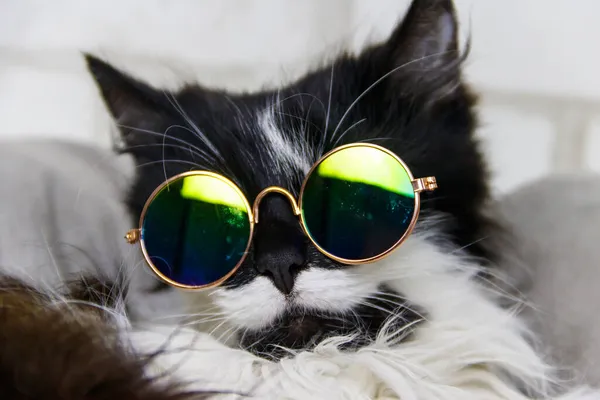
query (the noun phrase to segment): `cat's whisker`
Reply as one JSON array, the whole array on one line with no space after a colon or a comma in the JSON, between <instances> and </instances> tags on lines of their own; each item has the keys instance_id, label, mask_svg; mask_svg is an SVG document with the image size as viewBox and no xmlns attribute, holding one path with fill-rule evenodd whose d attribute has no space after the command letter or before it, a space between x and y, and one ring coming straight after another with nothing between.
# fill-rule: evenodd
<instances>
[{"instance_id":1,"label":"cat's whisker","mask_svg":"<svg viewBox=\"0 0 600 400\"><path fill-rule=\"evenodd\" d=\"M450 254L460 253L461 252L466 249L483 241L489 238L489 236L484 236L469 243L461 247L455 249L450 252Z\"/></svg>"},{"instance_id":2,"label":"cat's whisker","mask_svg":"<svg viewBox=\"0 0 600 400\"><path fill-rule=\"evenodd\" d=\"M194 132L188 128L184 126L177 124L173 124L171 125L165 129L163 136L164 138L168 137L171 138L174 136L169 134L171 130L176 128L185 130L193 134L194 134ZM208 161L215 161L215 156L199 148L196 150L198 155L200 155L204 156L207 160Z\"/></svg>"},{"instance_id":3,"label":"cat's whisker","mask_svg":"<svg viewBox=\"0 0 600 400\"><path fill-rule=\"evenodd\" d=\"M223 158L216 147L212 143L208 138L200 129L188 115L183 109L177 100L175 96L164 91L163 93L169 102L175 109L184 119L187 124L192 128L192 133L198 137L202 142L205 145L209 148L215 157L222 161L223 161Z\"/></svg>"},{"instance_id":4,"label":"cat's whisker","mask_svg":"<svg viewBox=\"0 0 600 400\"><path fill-rule=\"evenodd\" d=\"M250 348L250 349L255 348L258 344L262 343L265 339L266 338L258 334L258 338L253 342L245 347ZM256 354L261 354L264 356L268 357L271 355L268 353L260 353L260 352Z\"/></svg>"},{"instance_id":5,"label":"cat's whisker","mask_svg":"<svg viewBox=\"0 0 600 400\"><path fill-rule=\"evenodd\" d=\"M169 180L168 179L166 164L164 161L166 157L165 153L166 147L166 140L170 130L176 127L183 128L185 128L178 125L170 125L165 131L162 140L162 150L163 168L163 172L165 181ZM196 153L207 162L211 161L209 157L204 153L206 156L203 157L200 153ZM191 147L190 150L191 152Z\"/></svg>"},{"instance_id":6,"label":"cat's whisker","mask_svg":"<svg viewBox=\"0 0 600 400\"><path fill-rule=\"evenodd\" d=\"M154 161L143 163L138 164L135 168L141 168L147 166L164 163L164 162L181 163L179 164L189 165L195 168L199 168L202 169L203 167L197 163L184 160L172 159L168 159L170 160L164 160Z\"/></svg>"},{"instance_id":7,"label":"cat's whisker","mask_svg":"<svg viewBox=\"0 0 600 400\"><path fill-rule=\"evenodd\" d=\"M219 317L214 317L210 318L210 317L203 318L191 320L190 321L186 320L186 322L181 322L181 325L186 327L191 326L197 326L210 323L221 322L225 321L225 322L229 319L226 317L223 316Z\"/></svg>"},{"instance_id":8,"label":"cat's whisker","mask_svg":"<svg viewBox=\"0 0 600 400\"><path fill-rule=\"evenodd\" d=\"M226 330L219 336L217 340L222 343L229 343L229 342L237 333L237 328L233 326Z\"/></svg>"},{"instance_id":9,"label":"cat's whisker","mask_svg":"<svg viewBox=\"0 0 600 400\"><path fill-rule=\"evenodd\" d=\"M210 334L212 336L224 325L229 321L232 319L230 318L226 318L220 323L211 329ZM233 316L232 317L233 319Z\"/></svg>"},{"instance_id":10,"label":"cat's whisker","mask_svg":"<svg viewBox=\"0 0 600 400\"><path fill-rule=\"evenodd\" d=\"M417 58L396 67L391 70L382 76L373 83L358 96L350 105L342 116L335 129L332 135L332 141L335 137L335 135L349 114L362 98L367 94L374 88L394 73L415 63L421 62L426 60L429 58L439 57L449 53L449 51L437 52L439 53L432 54Z\"/></svg>"},{"instance_id":11,"label":"cat's whisker","mask_svg":"<svg viewBox=\"0 0 600 400\"><path fill-rule=\"evenodd\" d=\"M366 297L370 300L379 301L385 302L394 306L395 306L395 310L391 310L391 313L396 314L400 311L405 310L419 316L423 320L427 320L427 317L418 310L414 308L408 303L401 303L395 302L391 300L383 298L379 296L370 296Z\"/></svg>"},{"instance_id":12,"label":"cat's whisker","mask_svg":"<svg viewBox=\"0 0 600 400\"><path fill-rule=\"evenodd\" d=\"M320 134L323 134L318 126L312 122L308 120L308 117L302 117L295 115L279 111L275 112L279 115L286 116L297 120L301 122L302 122L302 130L304 135L305 133L305 126L309 124L313 126Z\"/></svg>"},{"instance_id":13,"label":"cat's whisker","mask_svg":"<svg viewBox=\"0 0 600 400\"><path fill-rule=\"evenodd\" d=\"M251 134L253 130L248 121L248 117L252 115L247 105L246 104L246 108L247 114L245 115L237 104L232 100L230 96L225 96L226 101L233 106L236 111L238 115L235 118L239 124L246 133ZM228 130L230 134L232 133Z\"/></svg>"},{"instance_id":14,"label":"cat's whisker","mask_svg":"<svg viewBox=\"0 0 600 400\"><path fill-rule=\"evenodd\" d=\"M375 309L382 312L383 313L389 315L394 315L394 311L396 310L389 310L375 304L373 304L365 300L362 300L359 304Z\"/></svg>"},{"instance_id":15,"label":"cat's whisker","mask_svg":"<svg viewBox=\"0 0 600 400\"><path fill-rule=\"evenodd\" d=\"M137 132L160 137L164 137L166 133L162 133L150 130L127 125L119 124L118 127ZM191 148L195 150L199 155L205 153L200 147L196 146L189 142L183 139L179 138L175 136L170 136L169 139L170 140L180 143L186 147L184 148ZM189 129L178 125L171 125L171 127L180 127L183 129ZM136 147L135 145L130 148Z\"/></svg>"},{"instance_id":16,"label":"cat's whisker","mask_svg":"<svg viewBox=\"0 0 600 400\"><path fill-rule=\"evenodd\" d=\"M495 277L499 275L494 276L493 272L486 270L486 273L507 287L505 288L500 287L498 283L482 275L476 278L485 283L482 289L492 295L506 300L513 304L520 305L524 307L539 311L537 306L527 299L527 296L512 283L503 277ZM513 293L509 292L511 289Z\"/></svg>"},{"instance_id":17,"label":"cat's whisker","mask_svg":"<svg viewBox=\"0 0 600 400\"><path fill-rule=\"evenodd\" d=\"M382 296L372 295L368 296L366 296L365 299L382 302L393 306L398 309L403 308L407 308L405 303L398 302L390 299L388 299Z\"/></svg>"},{"instance_id":18,"label":"cat's whisker","mask_svg":"<svg viewBox=\"0 0 600 400\"><path fill-rule=\"evenodd\" d=\"M248 334L249 330L248 328L244 328L241 330L241 334L239 336L238 343L243 344L246 336ZM238 335L240 333L239 329L238 331Z\"/></svg>"},{"instance_id":19,"label":"cat's whisker","mask_svg":"<svg viewBox=\"0 0 600 400\"><path fill-rule=\"evenodd\" d=\"M334 77L335 61L331 66L330 80L329 85L328 101L327 106L327 111L325 121L324 135L323 135L321 152L325 152L324 151L327 145L327 137L329 126L331 107L333 87Z\"/></svg>"},{"instance_id":20,"label":"cat's whisker","mask_svg":"<svg viewBox=\"0 0 600 400\"><path fill-rule=\"evenodd\" d=\"M351 130L367 120L368 119L364 118L358 121L353 124L342 133L333 145L334 149L336 147L338 143L342 140L347 133L351 131Z\"/></svg>"},{"instance_id":21,"label":"cat's whisker","mask_svg":"<svg viewBox=\"0 0 600 400\"><path fill-rule=\"evenodd\" d=\"M389 270L387 271L378 271L377 277L385 281L389 280L398 281L409 278L419 277L431 275L431 273L427 271L411 271L409 272L405 271L401 271ZM348 271L349 275L356 279L365 279L361 274ZM405 261L410 263L410 258Z\"/></svg>"},{"instance_id":22,"label":"cat's whisker","mask_svg":"<svg viewBox=\"0 0 600 400\"><path fill-rule=\"evenodd\" d=\"M376 138L368 138L356 141L355 143L368 143L382 141L399 141L401 140L397 138L387 137L380 137Z\"/></svg>"},{"instance_id":23,"label":"cat's whisker","mask_svg":"<svg viewBox=\"0 0 600 400\"><path fill-rule=\"evenodd\" d=\"M272 102L271 106L274 110L278 108L282 103L288 100L292 99L296 97L306 96L311 97L314 101L318 101L323 108L324 109L325 109L325 105L324 104L319 98L314 95L310 93L302 92L293 94L281 99L279 97L280 92L278 91L276 95L277 100Z\"/></svg>"},{"instance_id":24,"label":"cat's whisker","mask_svg":"<svg viewBox=\"0 0 600 400\"><path fill-rule=\"evenodd\" d=\"M56 276L59 280L60 281L64 281L64 277L59 266L55 257L54 252L51 245L50 244L46 235L43 228L41 228L40 231L42 237L44 242L45 248L50 259L52 266L56 272Z\"/></svg>"},{"instance_id":25,"label":"cat's whisker","mask_svg":"<svg viewBox=\"0 0 600 400\"><path fill-rule=\"evenodd\" d=\"M182 314L175 314L157 317L151 319L151 321L156 322L174 319L178 320L179 319L189 319L199 317L225 317L226 313L215 313L207 312L205 313Z\"/></svg>"},{"instance_id":26,"label":"cat's whisker","mask_svg":"<svg viewBox=\"0 0 600 400\"><path fill-rule=\"evenodd\" d=\"M115 318L115 320L119 320L123 318L123 315L115 311L114 307L105 306L92 302L83 300L71 299L65 298L61 300L57 299L49 303L49 306L67 306L65 310L70 310L69 305L76 305L85 306L97 309ZM73 311L74 315L78 314L74 311Z\"/></svg>"}]
</instances>

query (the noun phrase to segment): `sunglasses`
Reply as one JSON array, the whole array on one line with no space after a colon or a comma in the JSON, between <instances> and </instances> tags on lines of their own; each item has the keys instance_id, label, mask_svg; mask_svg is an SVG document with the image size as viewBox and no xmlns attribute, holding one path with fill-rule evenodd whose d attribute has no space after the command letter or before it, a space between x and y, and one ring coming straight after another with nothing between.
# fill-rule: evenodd
<instances>
[{"instance_id":1,"label":"sunglasses","mask_svg":"<svg viewBox=\"0 0 600 400\"><path fill-rule=\"evenodd\" d=\"M230 180L216 173L205 171L191 171L174 176L156 188L147 201L140 216L139 228L130 230L124 238L131 244L139 242L146 261L156 275L168 284L185 289L198 289L218 286L234 274L246 257L251 244L255 225L259 223L259 203L269 193L277 193L287 198L307 237L318 250L328 257L343 264L352 265L374 262L388 255L402 244L412 231L418 218L421 192L434 190L438 187L434 177L414 178L405 163L395 154L381 146L370 144L350 144L336 148L325 155L311 168L304 181L297 201L289 191L280 187L267 187L258 194L252 207L240 189Z\"/></svg>"}]
</instances>

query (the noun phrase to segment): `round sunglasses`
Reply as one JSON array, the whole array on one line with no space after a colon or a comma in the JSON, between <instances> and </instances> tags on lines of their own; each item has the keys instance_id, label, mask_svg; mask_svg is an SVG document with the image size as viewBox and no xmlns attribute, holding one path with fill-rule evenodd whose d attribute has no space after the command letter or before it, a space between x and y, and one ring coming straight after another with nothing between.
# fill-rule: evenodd
<instances>
[{"instance_id":1,"label":"round sunglasses","mask_svg":"<svg viewBox=\"0 0 600 400\"><path fill-rule=\"evenodd\" d=\"M139 242L146 261L156 275L168 284L185 289L199 289L218 286L234 274L248 254L255 225L259 223L259 203L269 193L281 194L287 198L307 237L318 250L328 257L343 264L352 265L374 262L390 254L410 235L418 218L420 206L420 192L436 190L437 185L435 177L414 178L406 165L397 155L378 145L357 143L338 147L326 154L311 168L304 181L297 201L289 191L280 187L267 187L258 194L252 207L242 192L232 181L221 175L206 171L192 171L174 176L156 188L147 201L140 216L139 228L130 230L125 237L130 244Z\"/></svg>"}]
</instances>

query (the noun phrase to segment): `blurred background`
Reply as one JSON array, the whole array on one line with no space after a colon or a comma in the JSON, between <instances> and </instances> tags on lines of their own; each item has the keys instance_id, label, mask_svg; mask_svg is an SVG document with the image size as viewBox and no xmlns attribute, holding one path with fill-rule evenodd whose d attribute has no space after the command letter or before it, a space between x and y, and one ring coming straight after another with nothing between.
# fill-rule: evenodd
<instances>
[{"instance_id":1,"label":"blurred background","mask_svg":"<svg viewBox=\"0 0 600 400\"><path fill-rule=\"evenodd\" d=\"M0 0L0 138L33 136L56 137L110 147L114 130L91 79L86 72L80 51L92 52L160 87L172 88L190 81L235 91L255 89L288 81L342 50L358 51L366 45L384 39L409 5L409 0L177 0ZM455 0L459 15L462 39L472 34L472 52L466 67L466 77L481 95L481 128L479 133L491 163L494 192L502 193L550 172L576 170L600 170L600 52L595 39L600 37L600 2L596 0Z\"/></svg>"}]
</instances>

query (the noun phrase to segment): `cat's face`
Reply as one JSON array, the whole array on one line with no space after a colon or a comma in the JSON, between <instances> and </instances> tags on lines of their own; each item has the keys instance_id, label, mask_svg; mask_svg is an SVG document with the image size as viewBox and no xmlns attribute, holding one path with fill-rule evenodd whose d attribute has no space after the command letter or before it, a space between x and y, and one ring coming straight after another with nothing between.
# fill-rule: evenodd
<instances>
[{"instance_id":1,"label":"cat's face","mask_svg":"<svg viewBox=\"0 0 600 400\"><path fill-rule=\"evenodd\" d=\"M476 256L486 255L476 243L487 228L479 210L487 195L484 166L472 135L476 123L472 112L473 99L460 80L461 57L457 48L456 23L451 1L414 2L407 15L384 44L368 49L358 57L344 56L281 90L239 95L190 86L172 94L156 90L89 56L88 62L108 106L121 129L127 152L133 153L138 165L137 180L129 201L137 217L151 192L168 177L197 168L217 172L235 181L251 203L261 190L275 184L297 195L308 170L326 152L340 145L356 142L372 142L388 148L402 158L416 176L436 176L440 189L422 198L422 213L414 235L387 261L359 266L343 266L321 254L306 238L288 200L275 194L266 196L260 204L260 217L249 253L240 269L211 297L239 333L241 344L255 351L273 353L276 344L291 348L305 347L319 339L336 335L356 335L353 345L372 339L390 315L402 316L394 324L406 325L421 319L431 311L403 291L402 277L428 270L426 263L443 263L443 253L466 247ZM443 241L446 250L430 253L439 241Z\"/></svg>"}]
</instances>

